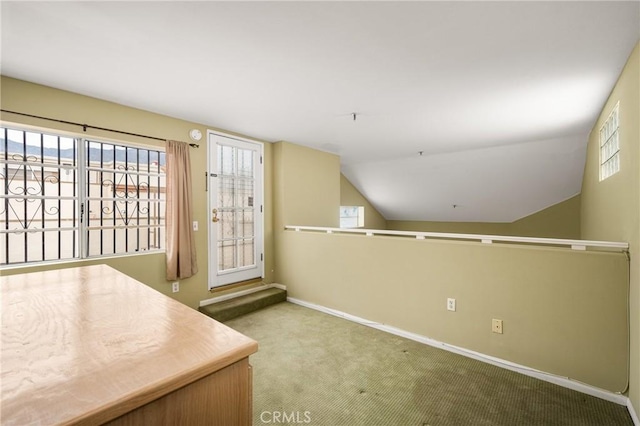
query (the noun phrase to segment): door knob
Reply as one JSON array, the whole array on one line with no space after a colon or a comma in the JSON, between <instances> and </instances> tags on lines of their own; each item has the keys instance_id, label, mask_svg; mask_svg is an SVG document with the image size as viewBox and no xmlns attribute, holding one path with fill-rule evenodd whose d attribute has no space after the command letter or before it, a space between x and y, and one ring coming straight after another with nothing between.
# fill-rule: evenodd
<instances>
[{"instance_id":1,"label":"door knob","mask_svg":"<svg viewBox=\"0 0 640 426\"><path fill-rule=\"evenodd\" d=\"M219 218L217 216L218 211L217 209L213 209L212 212L212 222L214 222L214 223L219 221Z\"/></svg>"}]
</instances>

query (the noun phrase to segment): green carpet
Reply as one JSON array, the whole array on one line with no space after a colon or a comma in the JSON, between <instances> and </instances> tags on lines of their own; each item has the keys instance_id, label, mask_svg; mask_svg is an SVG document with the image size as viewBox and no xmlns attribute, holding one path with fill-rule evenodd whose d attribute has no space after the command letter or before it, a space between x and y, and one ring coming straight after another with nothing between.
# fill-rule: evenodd
<instances>
[{"instance_id":1,"label":"green carpet","mask_svg":"<svg viewBox=\"0 0 640 426\"><path fill-rule=\"evenodd\" d=\"M200 307L199 310L205 314L221 322L224 322L237 317L263 308L267 306L286 301L287 297L286 291L276 288L271 288L238 297L232 299L217 303Z\"/></svg>"},{"instance_id":2,"label":"green carpet","mask_svg":"<svg viewBox=\"0 0 640 426\"><path fill-rule=\"evenodd\" d=\"M305 424L321 426L396 425L510 425L634 425L625 407L494 366L299 306L283 302L226 322L226 324L259 342L259 351L250 358L254 373L254 425Z\"/></svg>"}]
</instances>

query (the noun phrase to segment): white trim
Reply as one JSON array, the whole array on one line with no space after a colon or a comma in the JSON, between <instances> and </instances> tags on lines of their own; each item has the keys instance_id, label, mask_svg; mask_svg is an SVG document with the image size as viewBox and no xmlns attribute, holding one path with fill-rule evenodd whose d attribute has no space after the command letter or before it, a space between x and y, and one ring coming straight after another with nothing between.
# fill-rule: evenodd
<instances>
[{"instance_id":1,"label":"white trim","mask_svg":"<svg viewBox=\"0 0 640 426\"><path fill-rule=\"evenodd\" d=\"M628 397L627 399L626 406L633 421L635 426L640 426L640 420L638 416L630 399Z\"/></svg>"},{"instance_id":2,"label":"white trim","mask_svg":"<svg viewBox=\"0 0 640 426\"><path fill-rule=\"evenodd\" d=\"M202 307L213 304L236 298L242 296L255 293L261 291L272 288L278 288L282 290L286 291L286 286L279 284L265 284L244 290L240 290L235 292L223 295L200 301L199 303L199 307Z\"/></svg>"},{"instance_id":3,"label":"white trim","mask_svg":"<svg viewBox=\"0 0 640 426\"><path fill-rule=\"evenodd\" d=\"M579 240L529 237L491 235L447 233L382 230L347 228L338 228L303 226L299 226L285 226L285 230L326 232L327 234L338 233L348 233L382 235L401 236L410 236L419 239L424 239L425 237L434 238L478 241L485 243L500 241L533 244L549 245L568 246L576 250L584 250L588 247L628 250L629 244L625 242L597 241L591 240Z\"/></svg>"},{"instance_id":4,"label":"white trim","mask_svg":"<svg viewBox=\"0 0 640 426\"><path fill-rule=\"evenodd\" d=\"M209 133L210 133L230 139L234 139L240 141L262 144L270 143L256 139L249 137L241 136L231 133L227 133L219 130L207 129L207 137Z\"/></svg>"},{"instance_id":5,"label":"white trim","mask_svg":"<svg viewBox=\"0 0 640 426\"><path fill-rule=\"evenodd\" d=\"M65 265L89 262L94 262L99 261L103 263L109 260L126 257L132 257L163 254L162 255L166 253L165 249L160 249L156 250L148 250L140 252L125 253L119 254L99 255L83 258L73 258L61 260L51 260L14 264L0 265L0 276L2 271L9 270L15 270L22 269L27 270L31 268L59 265Z\"/></svg>"},{"instance_id":6,"label":"white trim","mask_svg":"<svg viewBox=\"0 0 640 426\"><path fill-rule=\"evenodd\" d=\"M630 402L626 396L582 383L563 376L558 376L498 358L442 342L414 333L391 326L372 321L336 310L287 296L287 301L302 306L335 316L370 327L431 346L494 365L567 388L612 402L630 407ZM637 415L634 420L638 426Z\"/></svg>"},{"instance_id":7,"label":"white trim","mask_svg":"<svg viewBox=\"0 0 640 426\"><path fill-rule=\"evenodd\" d=\"M242 273L256 270L261 278L265 277L264 240L266 207L264 198L265 190L264 142L209 129L207 129L207 177L207 217L208 259L210 265L217 265L217 241L213 241L214 228L211 222L212 199L217 190L214 186L217 181L211 179L213 171L212 158L215 158L215 150L211 150L217 146L217 142L213 141L214 137L227 139L226 144L231 146L247 148L248 144L257 156L255 164L257 171L255 182L260 184L254 188L256 192L254 202L255 219L254 226L254 233L256 266L237 269L223 274L217 274L217 268L209 268L207 280L209 290L232 282L251 278L251 273ZM228 278L234 274L235 278Z\"/></svg>"}]
</instances>

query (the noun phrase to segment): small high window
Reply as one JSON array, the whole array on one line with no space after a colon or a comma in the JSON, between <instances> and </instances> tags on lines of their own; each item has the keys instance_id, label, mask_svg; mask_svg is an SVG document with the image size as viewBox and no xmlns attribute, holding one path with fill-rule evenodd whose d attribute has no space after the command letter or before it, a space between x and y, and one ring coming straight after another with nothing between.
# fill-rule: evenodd
<instances>
[{"instance_id":1,"label":"small high window","mask_svg":"<svg viewBox=\"0 0 640 426\"><path fill-rule=\"evenodd\" d=\"M353 228L364 227L364 206L340 206L340 228Z\"/></svg>"},{"instance_id":2,"label":"small high window","mask_svg":"<svg viewBox=\"0 0 640 426\"><path fill-rule=\"evenodd\" d=\"M617 103L609 116L601 128L599 136L600 144L600 181L601 181L611 176L620 170L619 126L619 103Z\"/></svg>"}]
</instances>

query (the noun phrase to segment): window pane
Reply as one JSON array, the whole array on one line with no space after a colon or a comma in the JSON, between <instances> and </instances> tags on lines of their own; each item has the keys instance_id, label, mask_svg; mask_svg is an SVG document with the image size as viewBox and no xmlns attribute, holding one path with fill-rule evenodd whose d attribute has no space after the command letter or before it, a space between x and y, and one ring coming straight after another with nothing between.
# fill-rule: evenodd
<instances>
[{"instance_id":1,"label":"window pane","mask_svg":"<svg viewBox=\"0 0 640 426\"><path fill-rule=\"evenodd\" d=\"M611 176L620 170L620 158L619 135L619 104L617 104L601 128L599 133L600 139L600 180L603 180Z\"/></svg>"},{"instance_id":2,"label":"window pane","mask_svg":"<svg viewBox=\"0 0 640 426\"><path fill-rule=\"evenodd\" d=\"M243 177L249 177L249 178L253 177L253 151L249 150L242 149L238 149L238 171L237 175Z\"/></svg>"},{"instance_id":3,"label":"window pane","mask_svg":"<svg viewBox=\"0 0 640 426\"><path fill-rule=\"evenodd\" d=\"M235 146L218 144L218 172L217 196L218 222L217 228L218 250L218 271L227 271L248 266L255 265L255 243L253 239L255 232L255 211L256 207L254 174L255 162L253 150L243 149Z\"/></svg>"},{"instance_id":4,"label":"window pane","mask_svg":"<svg viewBox=\"0 0 640 426\"><path fill-rule=\"evenodd\" d=\"M238 249L239 255L239 262L238 267L244 267L251 266L255 264L255 258L254 254L255 252L254 243L254 239L248 239L244 240L240 240Z\"/></svg>"},{"instance_id":5,"label":"window pane","mask_svg":"<svg viewBox=\"0 0 640 426\"><path fill-rule=\"evenodd\" d=\"M77 209L78 201L77 180L77 141L71 138L48 134L0 127L0 174L0 222L4 225L0 230L3 235L0 253L0 264L32 262L75 258L79 256L77 235L78 220Z\"/></svg>"},{"instance_id":6,"label":"window pane","mask_svg":"<svg viewBox=\"0 0 640 426\"><path fill-rule=\"evenodd\" d=\"M340 228L355 228L364 226L364 206L340 206Z\"/></svg>"},{"instance_id":7,"label":"window pane","mask_svg":"<svg viewBox=\"0 0 640 426\"><path fill-rule=\"evenodd\" d=\"M219 146L218 153L218 167L220 175L230 176L235 175L236 151L233 147L229 146Z\"/></svg>"},{"instance_id":8,"label":"window pane","mask_svg":"<svg viewBox=\"0 0 640 426\"><path fill-rule=\"evenodd\" d=\"M236 262L236 240L230 241L218 241L218 271L223 271L235 268Z\"/></svg>"},{"instance_id":9,"label":"window pane","mask_svg":"<svg viewBox=\"0 0 640 426\"><path fill-rule=\"evenodd\" d=\"M341 218L340 221L340 227L343 228L354 228L358 226L357 218L348 217L350 218Z\"/></svg>"},{"instance_id":10,"label":"window pane","mask_svg":"<svg viewBox=\"0 0 640 426\"><path fill-rule=\"evenodd\" d=\"M235 189L237 198L236 202L238 207L253 207L254 185L253 180L245 179L237 179Z\"/></svg>"},{"instance_id":11,"label":"window pane","mask_svg":"<svg viewBox=\"0 0 640 426\"><path fill-rule=\"evenodd\" d=\"M164 240L165 182L165 154L161 151L99 141L86 141L80 146L80 140L64 136L0 127L0 222L4 224L0 231L0 264L79 258L87 255L80 250L81 235L80 204L85 205L83 209L89 246L85 248L88 256L127 253L161 248ZM78 151L84 149L86 164L78 164ZM83 189L78 185L81 172L86 182ZM87 199L79 198L84 193Z\"/></svg>"},{"instance_id":12,"label":"window pane","mask_svg":"<svg viewBox=\"0 0 640 426\"><path fill-rule=\"evenodd\" d=\"M238 215L239 222L238 225L238 232L237 237L250 237L254 236L254 214L252 209L247 209L242 211L242 213Z\"/></svg>"},{"instance_id":13,"label":"window pane","mask_svg":"<svg viewBox=\"0 0 640 426\"><path fill-rule=\"evenodd\" d=\"M218 200L218 207L222 208L229 207L234 207L235 203L236 179L229 177L219 177L220 181L219 183Z\"/></svg>"},{"instance_id":14,"label":"window pane","mask_svg":"<svg viewBox=\"0 0 640 426\"><path fill-rule=\"evenodd\" d=\"M88 234L88 256L112 254L134 253L162 248L164 241L162 233L164 225L166 185L165 166L165 155L162 151L103 142L86 141L87 162L85 175L87 196L85 212L89 229Z\"/></svg>"},{"instance_id":15,"label":"window pane","mask_svg":"<svg viewBox=\"0 0 640 426\"><path fill-rule=\"evenodd\" d=\"M219 232L218 239L231 239L235 237L236 233L236 211L224 211L217 214L219 219L218 226Z\"/></svg>"}]
</instances>

